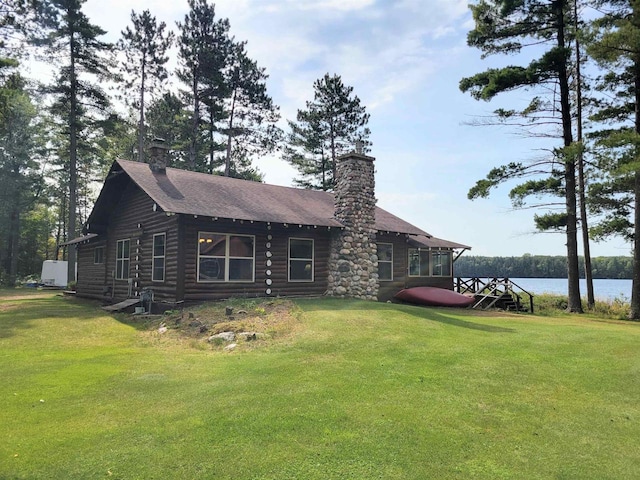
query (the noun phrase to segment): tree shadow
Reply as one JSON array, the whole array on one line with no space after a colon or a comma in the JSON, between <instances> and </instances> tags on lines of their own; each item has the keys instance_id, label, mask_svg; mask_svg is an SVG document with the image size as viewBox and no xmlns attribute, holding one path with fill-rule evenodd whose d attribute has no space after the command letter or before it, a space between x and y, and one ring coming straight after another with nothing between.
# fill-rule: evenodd
<instances>
[{"instance_id":1,"label":"tree shadow","mask_svg":"<svg viewBox=\"0 0 640 480\"><path fill-rule=\"evenodd\" d=\"M440 310L428 309L428 307L412 307L419 310L422 309L428 310L423 313L416 312L409 314L415 317L436 322L458 327L475 330L493 333L515 333L516 329L497 326L473 322L445 314Z\"/></svg>"}]
</instances>

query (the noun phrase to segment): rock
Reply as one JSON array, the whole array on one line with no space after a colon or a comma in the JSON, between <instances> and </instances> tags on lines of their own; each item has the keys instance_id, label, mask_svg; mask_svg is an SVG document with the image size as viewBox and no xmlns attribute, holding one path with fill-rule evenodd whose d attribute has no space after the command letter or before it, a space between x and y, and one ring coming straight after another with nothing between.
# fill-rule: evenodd
<instances>
[{"instance_id":1,"label":"rock","mask_svg":"<svg viewBox=\"0 0 640 480\"><path fill-rule=\"evenodd\" d=\"M242 332L238 334L239 339L240 338L242 338L246 341L250 341L255 340L257 339L257 335L256 332Z\"/></svg>"},{"instance_id":2,"label":"rock","mask_svg":"<svg viewBox=\"0 0 640 480\"><path fill-rule=\"evenodd\" d=\"M168 328L165 326L160 326L162 327L158 328L158 333L162 334L166 332L167 332Z\"/></svg>"},{"instance_id":3,"label":"rock","mask_svg":"<svg viewBox=\"0 0 640 480\"><path fill-rule=\"evenodd\" d=\"M223 341L227 342L231 342L236 339L235 338L235 333L230 331L226 332L223 332L213 335L208 338L208 341L211 342L217 339L223 340Z\"/></svg>"},{"instance_id":4,"label":"rock","mask_svg":"<svg viewBox=\"0 0 640 480\"><path fill-rule=\"evenodd\" d=\"M232 343L223 348L226 351L230 351L235 349L238 345L236 343Z\"/></svg>"}]
</instances>

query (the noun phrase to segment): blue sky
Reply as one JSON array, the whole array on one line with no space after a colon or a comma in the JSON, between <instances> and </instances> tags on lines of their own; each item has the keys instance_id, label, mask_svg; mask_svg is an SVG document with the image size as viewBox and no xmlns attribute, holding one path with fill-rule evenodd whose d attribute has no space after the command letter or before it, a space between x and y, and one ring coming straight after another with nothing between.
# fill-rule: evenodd
<instances>
[{"instance_id":1,"label":"blue sky","mask_svg":"<svg viewBox=\"0 0 640 480\"><path fill-rule=\"evenodd\" d=\"M297 110L313 97L312 82L326 73L339 74L347 85L352 86L370 114L372 156L376 157L376 190L379 205L438 237L470 245L472 255L566 255L564 234L533 234L533 210L513 211L507 196L509 185L497 189L489 199L468 201L467 191L494 166L534 157L542 146L539 140L522 138L507 128L468 126L475 116L488 114L495 109L526 100L527 92L516 92L503 99L499 97L490 103L476 101L458 90L459 80L494 65L519 61L513 58L480 59L480 52L466 46L466 35L473 23L465 0L220 0L215 3L217 16L229 18L233 35L239 40L248 40L248 54L267 70L269 92L280 107L283 119L294 119ZM182 20L188 9L187 1L121 0L88 0L84 10L93 21L109 32L107 39L115 41L130 20L130 12L147 9L175 30L175 20ZM268 183L290 185L296 171L277 157L255 162ZM630 245L618 238L604 243L592 244L592 255L630 255Z\"/></svg>"}]
</instances>

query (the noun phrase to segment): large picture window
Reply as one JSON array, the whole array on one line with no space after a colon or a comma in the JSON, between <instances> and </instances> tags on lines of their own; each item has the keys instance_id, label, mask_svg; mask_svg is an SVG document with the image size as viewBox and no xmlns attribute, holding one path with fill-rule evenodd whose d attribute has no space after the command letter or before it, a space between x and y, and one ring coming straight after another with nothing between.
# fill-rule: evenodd
<instances>
[{"instance_id":1,"label":"large picture window","mask_svg":"<svg viewBox=\"0 0 640 480\"><path fill-rule=\"evenodd\" d=\"M130 239L117 240L116 253L116 278L121 280L128 279L129 275L130 261Z\"/></svg>"},{"instance_id":2,"label":"large picture window","mask_svg":"<svg viewBox=\"0 0 640 480\"><path fill-rule=\"evenodd\" d=\"M255 237L247 235L237 235L200 232L198 239L198 282L254 282L255 247Z\"/></svg>"},{"instance_id":3,"label":"large picture window","mask_svg":"<svg viewBox=\"0 0 640 480\"><path fill-rule=\"evenodd\" d=\"M381 243L377 243L378 268L378 272L379 280L384 281L393 281L393 244Z\"/></svg>"},{"instance_id":4,"label":"large picture window","mask_svg":"<svg viewBox=\"0 0 640 480\"><path fill-rule=\"evenodd\" d=\"M163 232L162 234L157 234L153 236L153 248L152 271L152 281L163 282L165 278L165 258L166 240L166 236Z\"/></svg>"},{"instance_id":5,"label":"large picture window","mask_svg":"<svg viewBox=\"0 0 640 480\"><path fill-rule=\"evenodd\" d=\"M451 252L447 251L433 251L431 259L432 265L432 276L452 276L452 269Z\"/></svg>"},{"instance_id":6,"label":"large picture window","mask_svg":"<svg viewBox=\"0 0 640 480\"><path fill-rule=\"evenodd\" d=\"M313 239L305 239L289 238L289 282L314 282L314 243Z\"/></svg>"},{"instance_id":7,"label":"large picture window","mask_svg":"<svg viewBox=\"0 0 640 480\"><path fill-rule=\"evenodd\" d=\"M414 248L410 248L408 252L409 256L409 276L416 277L422 277L430 275L429 264L430 254L429 250L423 250Z\"/></svg>"}]
</instances>

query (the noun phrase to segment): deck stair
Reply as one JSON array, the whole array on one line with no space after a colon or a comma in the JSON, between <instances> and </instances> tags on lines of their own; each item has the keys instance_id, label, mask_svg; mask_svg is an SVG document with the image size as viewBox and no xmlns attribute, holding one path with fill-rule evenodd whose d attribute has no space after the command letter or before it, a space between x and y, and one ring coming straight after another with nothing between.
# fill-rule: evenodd
<instances>
[{"instance_id":1,"label":"deck stair","mask_svg":"<svg viewBox=\"0 0 640 480\"><path fill-rule=\"evenodd\" d=\"M476 302L472 304L471 308L487 310L491 308L496 308L509 311L522 312L529 312L533 313L533 294L527 291L508 278L501 278L495 277L485 279L476 277L474 278L457 278L455 284L455 289L458 293L474 295ZM525 295L528 296L529 306L524 303Z\"/></svg>"}]
</instances>

